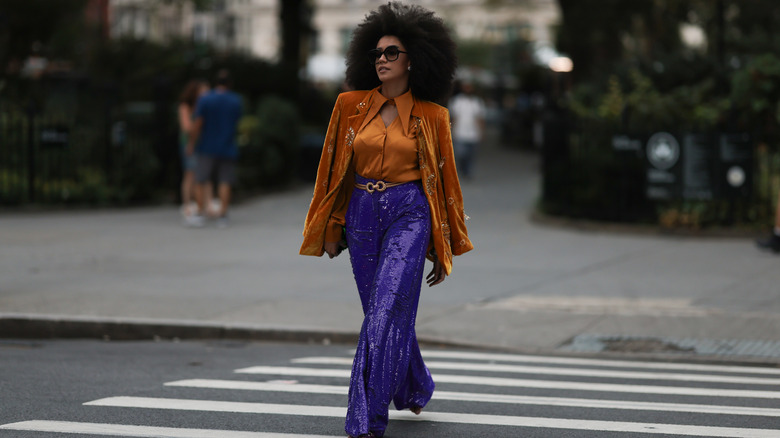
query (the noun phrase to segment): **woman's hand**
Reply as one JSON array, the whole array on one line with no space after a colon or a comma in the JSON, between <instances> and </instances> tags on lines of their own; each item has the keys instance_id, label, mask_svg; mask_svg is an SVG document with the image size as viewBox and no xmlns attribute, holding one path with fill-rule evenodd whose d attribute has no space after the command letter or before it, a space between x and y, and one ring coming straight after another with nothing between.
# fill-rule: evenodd
<instances>
[{"instance_id":1,"label":"woman's hand","mask_svg":"<svg viewBox=\"0 0 780 438\"><path fill-rule=\"evenodd\" d=\"M341 242L325 242L323 246L324 251L328 254L331 259L339 255L345 248Z\"/></svg>"},{"instance_id":2,"label":"woman's hand","mask_svg":"<svg viewBox=\"0 0 780 438\"><path fill-rule=\"evenodd\" d=\"M443 264L439 261L438 257L434 254L433 268L426 278L429 287L436 285L444 281L446 277L445 270Z\"/></svg>"}]
</instances>

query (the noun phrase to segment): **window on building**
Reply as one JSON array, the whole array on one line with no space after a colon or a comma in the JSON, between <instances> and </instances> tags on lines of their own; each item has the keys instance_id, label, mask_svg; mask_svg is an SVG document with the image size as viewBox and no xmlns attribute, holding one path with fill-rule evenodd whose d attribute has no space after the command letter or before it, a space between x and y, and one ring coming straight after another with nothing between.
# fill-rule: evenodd
<instances>
[{"instance_id":1,"label":"window on building","mask_svg":"<svg viewBox=\"0 0 780 438\"><path fill-rule=\"evenodd\" d=\"M192 33L192 37L193 41L199 43L203 43L207 42L208 38L208 34L207 29L205 24L201 22L193 24Z\"/></svg>"}]
</instances>

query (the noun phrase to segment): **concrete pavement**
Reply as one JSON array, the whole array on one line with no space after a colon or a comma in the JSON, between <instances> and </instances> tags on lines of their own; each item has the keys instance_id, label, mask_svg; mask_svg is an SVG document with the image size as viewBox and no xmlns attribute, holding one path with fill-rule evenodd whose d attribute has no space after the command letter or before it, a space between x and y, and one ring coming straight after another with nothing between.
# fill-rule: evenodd
<instances>
[{"instance_id":1,"label":"concrete pavement","mask_svg":"<svg viewBox=\"0 0 780 438\"><path fill-rule=\"evenodd\" d=\"M487 145L478 160L473 180L462 182L469 229L476 250L455 259L453 274L441 285L423 290L417 324L418 335L423 342L557 354L615 354L726 361L780 363L780 257L758 251L748 238L666 236L659 233L619 233L546 225L530 220L540 187L537 155ZM0 216L0 337L50 336L163 337L224 337L310 340L318 342L351 341L359 330L362 316L347 255L333 259L298 256L302 225L311 194L310 184L302 184L291 190L254 199L233 208L230 228L184 229L175 206L111 210L35 213L5 213Z\"/></svg>"}]
</instances>

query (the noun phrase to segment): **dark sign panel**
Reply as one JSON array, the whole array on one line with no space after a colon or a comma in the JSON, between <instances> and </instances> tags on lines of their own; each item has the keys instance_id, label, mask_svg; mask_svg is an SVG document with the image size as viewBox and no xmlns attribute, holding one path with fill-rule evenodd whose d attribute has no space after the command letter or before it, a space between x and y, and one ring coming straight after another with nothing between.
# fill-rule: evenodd
<instances>
[{"instance_id":1,"label":"dark sign panel","mask_svg":"<svg viewBox=\"0 0 780 438\"><path fill-rule=\"evenodd\" d=\"M673 199L679 197L681 184L680 171L680 144L674 136L665 132L661 132L651 135L646 143L645 150L647 161L647 189L646 194L649 199Z\"/></svg>"},{"instance_id":2,"label":"dark sign panel","mask_svg":"<svg viewBox=\"0 0 780 438\"><path fill-rule=\"evenodd\" d=\"M682 182L682 199L710 200L716 198L715 172L718 150L714 136L706 134L684 134L683 139Z\"/></svg>"},{"instance_id":3,"label":"dark sign panel","mask_svg":"<svg viewBox=\"0 0 780 438\"><path fill-rule=\"evenodd\" d=\"M69 140L69 131L68 127L54 126L52 127L45 127L40 130L40 145L43 147L67 147Z\"/></svg>"},{"instance_id":4,"label":"dark sign panel","mask_svg":"<svg viewBox=\"0 0 780 438\"><path fill-rule=\"evenodd\" d=\"M750 196L752 189L753 145L749 134L741 133L715 134L687 133L677 135L666 132L658 132L649 136L615 135L612 140L612 145L616 153L637 152L644 146L644 155L646 162L646 195L649 199L662 200L681 199L704 200L743 197Z\"/></svg>"},{"instance_id":5,"label":"dark sign panel","mask_svg":"<svg viewBox=\"0 0 780 438\"><path fill-rule=\"evenodd\" d=\"M724 134L719 137L720 155L720 165L718 171L717 177L722 189L723 196L729 198L747 197L751 195L752 189L753 147L749 134L740 133L738 134Z\"/></svg>"}]
</instances>

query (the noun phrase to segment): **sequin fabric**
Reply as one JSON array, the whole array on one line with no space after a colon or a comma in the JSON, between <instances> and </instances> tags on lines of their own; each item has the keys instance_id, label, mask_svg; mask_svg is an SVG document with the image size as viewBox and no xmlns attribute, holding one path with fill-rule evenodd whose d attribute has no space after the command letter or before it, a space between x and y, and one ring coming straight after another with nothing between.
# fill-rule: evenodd
<instances>
[{"instance_id":1,"label":"sequin fabric","mask_svg":"<svg viewBox=\"0 0 780 438\"><path fill-rule=\"evenodd\" d=\"M364 315L351 375L345 431L355 437L372 431L377 437L383 436L388 423L388 411L391 400L398 410L425 406L432 396L434 384L429 371L423 361L415 334L415 322L425 262L425 256L431 232L430 210L421 183L416 181L389 188L385 191L371 193L358 189L354 189L346 215L347 243ZM356 183L363 184L376 181L356 175Z\"/></svg>"}]
</instances>

